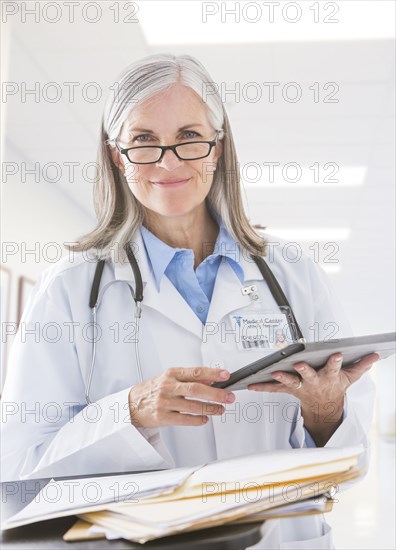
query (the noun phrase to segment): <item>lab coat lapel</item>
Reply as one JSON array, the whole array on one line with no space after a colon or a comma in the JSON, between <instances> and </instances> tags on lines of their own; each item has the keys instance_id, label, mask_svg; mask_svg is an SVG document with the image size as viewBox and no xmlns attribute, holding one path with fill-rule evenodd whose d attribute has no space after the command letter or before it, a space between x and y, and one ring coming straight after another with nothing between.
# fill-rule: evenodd
<instances>
[{"instance_id":1,"label":"lab coat lapel","mask_svg":"<svg viewBox=\"0 0 396 550\"><path fill-rule=\"evenodd\" d=\"M160 292L157 291L154 281L146 286L144 292L144 303L147 307L151 307L161 313L173 322L196 335L201 341L203 326L201 321L196 315L165 274L162 279Z\"/></svg>"},{"instance_id":2,"label":"lab coat lapel","mask_svg":"<svg viewBox=\"0 0 396 550\"><path fill-rule=\"evenodd\" d=\"M207 319L207 323L218 323L226 315L233 311L250 305L251 301L250 296L242 294L242 288L250 282L256 280L262 279L261 274L255 262L251 259L246 259L240 254L239 262L244 272L244 282L242 285L237 275L231 266L227 261L221 261L215 283L212 299L209 310Z\"/></svg>"},{"instance_id":3,"label":"lab coat lapel","mask_svg":"<svg viewBox=\"0 0 396 550\"><path fill-rule=\"evenodd\" d=\"M137 231L131 240L131 248L134 253L141 272L144 287L143 291L142 318L144 315L144 308L149 307L159 312L168 318L172 322L191 332L201 340L203 327L202 323L168 278L164 275L161 281L161 285L160 292L157 291L155 280L149 265L140 231ZM115 279L124 280L130 282L134 286L134 276L130 265L126 258L125 263L115 262Z\"/></svg>"}]
</instances>

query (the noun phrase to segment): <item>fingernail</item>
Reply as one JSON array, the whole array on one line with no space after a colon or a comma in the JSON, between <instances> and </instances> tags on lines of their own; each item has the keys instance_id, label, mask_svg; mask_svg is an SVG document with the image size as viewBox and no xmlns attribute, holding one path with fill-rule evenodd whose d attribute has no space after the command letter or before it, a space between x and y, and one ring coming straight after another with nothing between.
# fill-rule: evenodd
<instances>
[{"instance_id":1,"label":"fingernail","mask_svg":"<svg viewBox=\"0 0 396 550\"><path fill-rule=\"evenodd\" d=\"M295 370L300 371L300 372L304 371L305 367L303 366L294 366Z\"/></svg>"},{"instance_id":2,"label":"fingernail","mask_svg":"<svg viewBox=\"0 0 396 550\"><path fill-rule=\"evenodd\" d=\"M220 377L224 379L227 379L229 376L229 372L225 370L222 370L220 373Z\"/></svg>"},{"instance_id":3,"label":"fingernail","mask_svg":"<svg viewBox=\"0 0 396 550\"><path fill-rule=\"evenodd\" d=\"M335 361L336 360L338 362L342 361L343 357L342 356L336 357Z\"/></svg>"},{"instance_id":4,"label":"fingernail","mask_svg":"<svg viewBox=\"0 0 396 550\"><path fill-rule=\"evenodd\" d=\"M236 396L232 393L230 391L227 395L226 400L227 403L232 403L234 401L235 397Z\"/></svg>"},{"instance_id":5,"label":"fingernail","mask_svg":"<svg viewBox=\"0 0 396 550\"><path fill-rule=\"evenodd\" d=\"M274 379L279 380L283 379L282 378L282 375L278 374L274 374L272 375Z\"/></svg>"}]
</instances>

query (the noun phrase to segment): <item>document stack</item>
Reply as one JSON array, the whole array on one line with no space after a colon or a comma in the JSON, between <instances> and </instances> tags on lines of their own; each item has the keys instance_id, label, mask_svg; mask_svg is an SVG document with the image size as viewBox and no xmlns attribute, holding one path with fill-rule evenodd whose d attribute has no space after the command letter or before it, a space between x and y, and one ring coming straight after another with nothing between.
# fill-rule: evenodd
<instances>
[{"instance_id":1,"label":"document stack","mask_svg":"<svg viewBox=\"0 0 396 550\"><path fill-rule=\"evenodd\" d=\"M363 450L362 445L341 448L311 448L282 450L242 456L193 467L134 474L64 480L51 480L36 498L21 511L3 523L2 528L8 529L35 522L63 516L79 516L79 520L64 536L65 540L78 540L103 537L112 538L122 538L141 543L175 534L231 523L241 523L262 521L266 519L316 513L331 510L332 498L346 483L362 474L357 467L358 459ZM47 497L53 493L61 496L55 499ZM69 497L73 486L73 499ZM94 492L97 496L94 503Z\"/></svg>"}]
</instances>

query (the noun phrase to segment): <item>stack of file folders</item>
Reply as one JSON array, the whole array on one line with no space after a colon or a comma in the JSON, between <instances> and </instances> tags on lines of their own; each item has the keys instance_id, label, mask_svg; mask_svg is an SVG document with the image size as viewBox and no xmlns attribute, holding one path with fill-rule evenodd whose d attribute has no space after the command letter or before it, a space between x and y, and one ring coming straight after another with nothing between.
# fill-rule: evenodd
<instances>
[{"instance_id":1,"label":"stack of file folders","mask_svg":"<svg viewBox=\"0 0 396 550\"><path fill-rule=\"evenodd\" d=\"M216 461L205 465L152 472L63 480L51 480L30 504L2 524L2 529L9 529L35 522L65 516L79 516L79 520L64 536L65 540L78 540L103 537L120 538L142 543L155 539L188 531L203 529L228 523L241 523L263 521L267 519L317 513L331 510L334 496L353 479L363 474L357 467L359 456L363 451L362 445L339 448L310 448L273 451Z\"/></svg>"}]
</instances>

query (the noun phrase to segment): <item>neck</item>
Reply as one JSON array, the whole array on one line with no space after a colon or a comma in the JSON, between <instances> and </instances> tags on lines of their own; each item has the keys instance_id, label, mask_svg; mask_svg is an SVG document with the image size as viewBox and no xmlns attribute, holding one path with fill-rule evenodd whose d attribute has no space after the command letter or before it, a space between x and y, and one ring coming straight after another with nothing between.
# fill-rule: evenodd
<instances>
[{"instance_id":1,"label":"neck","mask_svg":"<svg viewBox=\"0 0 396 550\"><path fill-rule=\"evenodd\" d=\"M204 202L200 207L189 213L182 216L170 217L165 217L146 209L144 225L155 235L162 241L170 246L177 248L181 248L192 249L194 253L194 269L209 255L213 252L215 243L219 229L217 224L210 214Z\"/></svg>"}]
</instances>

